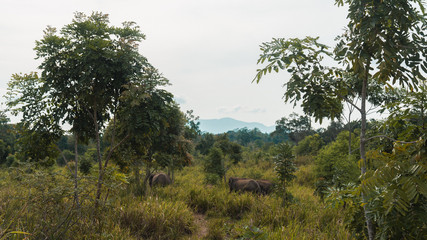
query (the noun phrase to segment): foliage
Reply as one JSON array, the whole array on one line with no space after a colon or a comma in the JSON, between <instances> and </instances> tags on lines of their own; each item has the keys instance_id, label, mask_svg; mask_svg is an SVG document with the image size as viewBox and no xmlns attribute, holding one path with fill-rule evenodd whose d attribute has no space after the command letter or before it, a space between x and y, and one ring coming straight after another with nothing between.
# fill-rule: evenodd
<instances>
[{"instance_id":1,"label":"foliage","mask_svg":"<svg viewBox=\"0 0 427 240\"><path fill-rule=\"evenodd\" d=\"M310 155L315 156L320 149L323 145L323 142L319 134L313 134L315 135L310 135L306 137L298 143L298 145L294 147L295 153L297 155Z\"/></svg>"},{"instance_id":2,"label":"foliage","mask_svg":"<svg viewBox=\"0 0 427 240\"><path fill-rule=\"evenodd\" d=\"M273 140L269 134L267 133L262 133L259 129L255 128L251 130L247 128L242 128L233 131L229 131L228 130L227 135L230 140L230 141L235 142L245 147L251 146L259 148L268 143L272 142Z\"/></svg>"},{"instance_id":3,"label":"foliage","mask_svg":"<svg viewBox=\"0 0 427 240\"><path fill-rule=\"evenodd\" d=\"M17 151L15 155L18 160L22 162L34 162L41 166L46 167L52 166L55 163L59 153L55 145L57 137L52 133L39 130L32 130L25 127L25 124L17 124L16 128L19 136L16 143L15 147Z\"/></svg>"},{"instance_id":4,"label":"foliage","mask_svg":"<svg viewBox=\"0 0 427 240\"><path fill-rule=\"evenodd\" d=\"M198 116L193 115L193 110L187 110L185 114L186 123L185 128L184 137L187 139L196 140L201 134L200 126L200 122L198 122L199 118Z\"/></svg>"},{"instance_id":5,"label":"foliage","mask_svg":"<svg viewBox=\"0 0 427 240\"><path fill-rule=\"evenodd\" d=\"M292 146L286 142L276 145L275 151L276 153L274 157L275 171L278 176L280 183L280 187L283 192L283 201L284 205L289 204L290 200L292 199L292 195L287 192L287 187L290 183L295 177L294 173L297 169L293 161L295 157L292 153Z\"/></svg>"},{"instance_id":6,"label":"foliage","mask_svg":"<svg viewBox=\"0 0 427 240\"><path fill-rule=\"evenodd\" d=\"M195 164L176 171L175 184L161 188L153 189L147 197L135 197L123 187L126 181L117 170L108 168L106 172L105 185L109 190L110 195L105 205L101 205L98 210L91 204L96 190L93 184L96 179L96 173L92 171L89 175L81 177L79 187L82 197L80 213L68 215L67 208L74 204L71 178L66 168L57 168L50 174L45 170L20 171L26 175L0 170L0 215L7 225L14 216L19 215L9 229L35 234L29 237L40 236L38 231L33 231L41 219L63 220L68 217L72 224L60 225L60 221L49 223L54 228L46 228L44 233L54 232L56 226L62 234L60 238L75 239L137 239L141 238L156 239L199 239L193 217L193 211L203 215L209 228L208 239L237 239L247 234L254 234L260 230L271 239L282 239L286 236L295 239L350 239L350 234L347 228L342 224L344 216L342 211L327 208L312 195L313 189L295 184L287 188L297 200L291 206L284 208L281 199L274 194L266 196L260 196L248 193L230 193L225 184L205 185L203 166ZM260 159L257 164L254 159L245 159L228 170L239 176L247 176L254 169L258 169L262 178L271 180L275 177L272 163L267 159ZM51 199L64 199L57 205L40 199ZM33 211L24 211L18 214L27 201ZM250 226L253 231L244 231L245 226ZM66 193L66 198L58 197ZM38 177L32 177L36 172ZM33 181L40 181L33 185ZM40 201L40 205L33 205ZM30 192L32 197L27 197Z\"/></svg>"},{"instance_id":7,"label":"foliage","mask_svg":"<svg viewBox=\"0 0 427 240\"><path fill-rule=\"evenodd\" d=\"M214 148L211 148L208 155L205 160L204 167L205 171L208 175L206 180L210 183L217 183L217 181L221 179L225 174L224 160L224 156L223 152L220 148L216 147L212 147ZM212 174L216 176L216 178L209 177L209 174Z\"/></svg>"},{"instance_id":8,"label":"foliage","mask_svg":"<svg viewBox=\"0 0 427 240\"><path fill-rule=\"evenodd\" d=\"M337 136L345 127L340 121L331 121L330 125L325 129L321 128L322 129L317 130L318 133L321 137L324 143L327 144L335 140Z\"/></svg>"},{"instance_id":9,"label":"foliage","mask_svg":"<svg viewBox=\"0 0 427 240\"><path fill-rule=\"evenodd\" d=\"M115 152L112 156L113 160L118 164L123 171L133 170L134 177L136 185L141 189L137 191L143 194L149 176L153 169L156 169L168 167L172 178L174 170L190 164L192 157L190 154L193 148L192 142L185 138L186 131L185 126L186 122L184 114L180 110L178 106L173 100L173 95L167 91L158 87L167 84L167 80L154 69L147 78L148 86L144 84L134 84L126 86L127 90L120 99L120 105L115 119L111 121L105 135L107 140L112 143L116 137L122 141L121 146L111 146L111 148L117 147ZM145 172L144 181L142 185L140 181L140 173L141 167L145 167Z\"/></svg>"},{"instance_id":10,"label":"foliage","mask_svg":"<svg viewBox=\"0 0 427 240\"><path fill-rule=\"evenodd\" d=\"M345 4L349 6L348 15L349 22L346 29L333 53L328 51L328 46L318 43L318 38L308 37L301 39L294 38L288 39L278 38L261 45L261 53L258 63L268 62L264 68L258 70L254 81L259 82L262 76L273 71L286 70L292 75L286 84L285 101L290 101L295 105L300 102L304 112L321 122L323 118L337 119L343 110L342 102L346 101L361 113L361 120L360 151L362 160L361 169L362 176L366 171L366 102L371 101L375 104L379 102L375 95L376 89L391 88L392 84L397 83L402 86L408 86L411 91L418 88L419 80L425 80L423 73L427 73L427 41L425 30L427 26L424 14L424 7L422 1L415 0L409 1L374 1L366 0L358 1L336 0L336 5L341 6ZM323 57L330 57L342 64L344 69L322 66ZM368 217L369 210L365 206L366 221L370 240L374 238L373 224ZM361 97L360 106L355 105L352 101L356 97ZM418 2L419 8L414 7ZM421 15L418 10L422 11Z\"/></svg>"},{"instance_id":11,"label":"foliage","mask_svg":"<svg viewBox=\"0 0 427 240\"><path fill-rule=\"evenodd\" d=\"M201 154L206 155L207 155L212 146L214 145L215 141L214 135L210 133L203 133L200 140L196 146L195 149L199 151Z\"/></svg>"},{"instance_id":12,"label":"foliage","mask_svg":"<svg viewBox=\"0 0 427 240\"><path fill-rule=\"evenodd\" d=\"M296 113L292 113L288 118L284 117L276 121L276 127L275 131L271 133L272 137L277 139L279 135L282 142L287 140L287 136L295 143L297 143L307 136L312 134L311 121L308 116L300 116Z\"/></svg>"},{"instance_id":13,"label":"foliage","mask_svg":"<svg viewBox=\"0 0 427 240\"><path fill-rule=\"evenodd\" d=\"M232 164L236 164L240 161L242 160L242 148L240 144L234 142L230 142L229 137L228 139L228 134L224 134L220 135L217 135L215 139L215 143L214 143L213 147L217 147L221 149L223 154L224 154L224 157L228 157L231 160ZM224 166L226 167L225 164L224 162Z\"/></svg>"},{"instance_id":14,"label":"foliage","mask_svg":"<svg viewBox=\"0 0 427 240\"><path fill-rule=\"evenodd\" d=\"M60 166L65 166L66 164L66 162L64 160L64 156L67 161L74 161L75 157L75 154L71 151L67 149L65 150L63 150L61 154L57 157L56 163Z\"/></svg>"},{"instance_id":15,"label":"foliage","mask_svg":"<svg viewBox=\"0 0 427 240\"><path fill-rule=\"evenodd\" d=\"M362 191L372 198L372 201L378 203L373 210L374 217L378 219L379 235L382 239L397 238L413 238L417 239L427 234L426 215L427 217L427 184L425 180L427 176L427 161L425 147L426 143L425 140L421 140L416 143L410 144L395 143L393 153L378 153L371 157L383 162L383 166L372 172L367 172L362 187Z\"/></svg>"},{"instance_id":16,"label":"foliage","mask_svg":"<svg viewBox=\"0 0 427 240\"><path fill-rule=\"evenodd\" d=\"M0 165L6 163L7 163L7 159L9 155L11 155L15 153L15 149L14 149L16 138L16 134L14 130L14 125L10 124L9 123L10 119L7 117L5 112L4 111L0 111Z\"/></svg>"},{"instance_id":17,"label":"foliage","mask_svg":"<svg viewBox=\"0 0 427 240\"><path fill-rule=\"evenodd\" d=\"M348 155L348 131L343 131L338 135L337 140L329 144L320 150L315 162L316 166L315 170L316 176L319 181L323 181L326 186L330 186L341 187L346 184L351 182L356 183L358 180L359 172L357 164L358 158L357 154ZM352 144L354 147L358 145L358 139L353 137Z\"/></svg>"}]
</instances>

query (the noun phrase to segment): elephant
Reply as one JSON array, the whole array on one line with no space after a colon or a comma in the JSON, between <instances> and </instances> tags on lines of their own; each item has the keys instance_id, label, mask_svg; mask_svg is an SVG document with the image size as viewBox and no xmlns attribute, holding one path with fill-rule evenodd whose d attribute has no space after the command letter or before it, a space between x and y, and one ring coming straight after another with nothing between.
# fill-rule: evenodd
<instances>
[{"instance_id":1,"label":"elephant","mask_svg":"<svg viewBox=\"0 0 427 240\"><path fill-rule=\"evenodd\" d=\"M249 192L260 193L261 191L260 185L255 180L251 179L244 179L240 178L230 177L228 182L230 190L230 194L234 189L235 192L240 191L245 191Z\"/></svg>"},{"instance_id":2,"label":"elephant","mask_svg":"<svg viewBox=\"0 0 427 240\"><path fill-rule=\"evenodd\" d=\"M171 178L166 174L164 173L153 173L155 174L151 174L149 178L149 183L150 187L154 186L155 185L163 186L170 185L172 182Z\"/></svg>"},{"instance_id":3,"label":"elephant","mask_svg":"<svg viewBox=\"0 0 427 240\"><path fill-rule=\"evenodd\" d=\"M273 183L267 180L256 180L257 182L260 186L261 192L263 195L267 195L267 194L271 193L271 192L273 188Z\"/></svg>"},{"instance_id":4,"label":"elephant","mask_svg":"<svg viewBox=\"0 0 427 240\"><path fill-rule=\"evenodd\" d=\"M273 188L273 183L271 181L267 180L254 180L259 184L260 188L260 193L264 195L267 195L272 192ZM237 180L251 180L253 179L245 178L232 177L229 179ZM230 184L230 180L229 181L229 186ZM230 191L231 193L231 189L230 187Z\"/></svg>"}]
</instances>

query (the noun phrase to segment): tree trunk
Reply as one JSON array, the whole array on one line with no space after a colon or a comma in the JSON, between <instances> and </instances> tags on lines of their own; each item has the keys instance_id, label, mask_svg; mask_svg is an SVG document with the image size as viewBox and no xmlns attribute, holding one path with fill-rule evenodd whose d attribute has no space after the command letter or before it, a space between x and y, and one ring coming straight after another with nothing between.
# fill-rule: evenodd
<instances>
[{"instance_id":1,"label":"tree trunk","mask_svg":"<svg viewBox=\"0 0 427 240\"><path fill-rule=\"evenodd\" d=\"M97 154L98 160L99 174L97 185L97 190L95 202L95 206L97 207L99 203L101 195L102 185L104 170L102 164L102 160L100 148L100 147L99 126L97 120L97 115L96 106L93 111L93 117L95 129L96 144Z\"/></svg>"},{"instance_id":2,"label":"tree trunk","mask_svg":"<svg viewBox=\"0 0 427 240\"><path fill-rule=\"evenodd\" d=\"M75 190L74 195L76 203L77 208L79 209L80 207L78 192L78 134L75 133L74 135L75 139L74 147L75 155L75 163L74 180Z\"/></svg>"},{"instance_id":3,"label":"tree trunk","mask_svg":"<svg viewBox=\"0 0 427 240\"><path fill-rule=\"evenodd\" d=\"M135 183L137 187L137 191L140 191L141 189L140 171L139 166L135 161L134 166L134 171L135 179Z\"/></svg>"},{"instance_id":4,"label":"tree trunk","mask_svg":"<svg viewBox=\"0 0 427 240\"><path fill-rule=\"evenodd\" d=\"M365 150L366 142L366 130L367 120L366 106L367 90L369 74L370 62L369 58L366 64L365 73L363 77L362 91L361 102L361 124L360 147L360 153L362 161L361 168L361 175L363 176L366 172L367 161L366 160L366 148ZM363 205L366 224L367 225L368 235L369 240L374 240L374 232L373 225L371 219L369 215L369 211L367 203L367 197L362 193L362 198L364 205ZM363 177L362 181L365 179Z\"/></svg>"},{"instance_id":5,"label":"tree trunk","mask_svg":"<svg viewBox=\"0 0 427 240\"><path fill-rule=\"evenodd\" d=\"M351 159L351 154L352 150L351 146L352 134L351 128L352 130L351 125L351 116L352 112L350 109L349 113L348 122L349 127L348 125L349 137L348 149L349 153L348 151L348 157L350 161Z\"/></svg>"}]
</instances>

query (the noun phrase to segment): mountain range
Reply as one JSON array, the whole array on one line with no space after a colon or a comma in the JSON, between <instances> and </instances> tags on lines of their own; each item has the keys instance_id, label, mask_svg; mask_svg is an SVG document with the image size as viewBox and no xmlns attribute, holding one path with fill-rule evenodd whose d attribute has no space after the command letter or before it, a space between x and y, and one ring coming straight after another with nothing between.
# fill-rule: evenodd
<instances>
[{"instance_id":1,"label":"mountain range","mask_svg":"<svg viewBox=\"0 0 427 240\"><path fill-rule=\"evenodd\" d=\"M275 130L275 126L265 126L264 124L256 122L247 122L241 121L231 118L223 118L219 119L201 119L199 120L200 124L199 126L201 131L216 134L222 133L230 131L239 129L244 128L252 129L257 128L262 132L266 133L270 133Z\"/></svg>"}]
</instances>

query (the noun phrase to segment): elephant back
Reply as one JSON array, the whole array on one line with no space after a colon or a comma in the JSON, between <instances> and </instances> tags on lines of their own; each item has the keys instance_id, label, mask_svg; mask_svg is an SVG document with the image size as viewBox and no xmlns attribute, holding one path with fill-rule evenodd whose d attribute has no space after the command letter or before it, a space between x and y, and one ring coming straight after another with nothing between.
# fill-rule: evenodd
<instances>
[{"instance_id":1,"label":"elephant back","mask_svg":"<svg viewBox=\"0 0 427 240\"><path fill-rule=\"evenodd\" d=\"M258 185L259 183L260 189L262 194L268 194L272 191L273 187L273 183L267 180L257 180Z\"/></svg>"},{"instance_id":2,"label":"elephant back","mask_svg":"<svg viewBox=\"0 0 427 240\"><path fill-rule=\"evenodd\" d=\"M166 174L164 173L155 173L157 174L152 174L149 179L149 182L150 186L156 186L154 185L165 186L171 184L172 182L171 178Z\"/></svg>"},{"instance_id":3,"label":"elephant back","mask_svg":"<svg viewBox=\"0 0 427 240\"><path fill-rule=\"evenodd\" d=\"M230 190L246 192L251 192L260 193L261 191L260 186L256 181L252 179L248 179L232 178L230 182L229 180Z\"/></svg>"}]
</instances>

